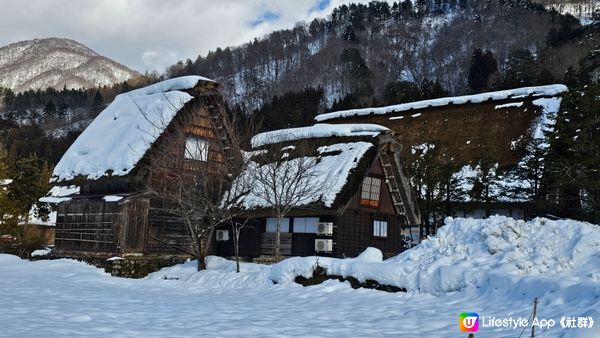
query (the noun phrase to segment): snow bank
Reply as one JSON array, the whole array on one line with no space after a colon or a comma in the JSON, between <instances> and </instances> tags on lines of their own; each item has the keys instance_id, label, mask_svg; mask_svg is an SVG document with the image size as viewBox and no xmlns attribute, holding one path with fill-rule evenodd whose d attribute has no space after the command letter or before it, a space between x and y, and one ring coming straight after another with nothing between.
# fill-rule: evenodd
<instances>
[{"instance_id":1,"label":"snow bank","mask_svg":"<svg viewBox=\"0 0 600 338\"><path fill-rule=\"evenodd\" d=\"M510 98L518 98L530 96L536 97L555 96L568 91L567 86L560 84L532 87L528 87L470 95L426 100L389 106L384 107L355 109L322 114L315 117L316 122L321 122L333 119L346 117L370 115L370 114L381 115L406 111L413 109L421 109L431 107L445 106L451 104L479 103L491 100L502 100Z\"/></svg>"},{"instance_id":2,"label":"snow bank","mask_svg":"<svg viewBox=\"0 0 600 338\"><path fill-rule=\"evenodd\" d=\"M236 273L236 263L220 257L210 256L206 258L207 269L198 274L196 261L191 261L166 268L160 270L147 276L146 279L151 280L176 280L185 283L186 287L193 290L229 288L237 289L262 288L274 286L274 283L269 277L269 266L250 263L241 263L241 273Z\"/></svg>"},{"instance_id":3,"label":"snow bank","mask_svg":"<svg viewBox=\"0 0 600 338\"><path fill-rule=\"evenodd\" d=\"M118 95L112 103L96 117L65 153L54 169L52 181L59 182L72 179L77 176L86 176L90 179L96 179L108 174L119 176L128 174L143 156L148 149L169 124L178 111L188 102L194 98L181 90L194 88L200 81L211 81L203 77L197 76L187 76L168 80L126 93Z\"/></svg>"},{"instance_id":4,"label":"snow bank","mask_svg":"<svg viewBox=\"0 0 600 338\"><path fill-rule=\"evenodd\" d=\"M32 257L45 256L51 253L51 249L50 248L46 248L44 249L40 249L33 251L31 255Z\"/></svg>"},{"instance_id":5,"label":"snow bank","mask_svg":"<svg viewBox=\"0 0 600 338\"><path fill-rule=\"evenodd\" d=\"M324 257L294 257L270 266L242 262L242 274L235 274L235 263L218 257L208 257L208 271L197 274L195 262L164 269L151 275L150 279L174 278L221 285L228 282L240 286L283 284L293 283L296 276L311 277L314 267L318 265L327 269L328 274L355 278L362 282L369 280L406 289L410 292L418 292L439 295L464 290L472 286L484 293L493 290L511 294L515 292L515 284L520 286L518 292L534 296L558 289L566 289L576 286L600 298L600 226L571 220L556 221L540 218L527 222L500 216L494 216L487 219L446 219L446 223L436 235L423 241L419 245L385 261L380 250L371 247L356 258L340 259ZM216 272L226 272L233 280L221 280Z\"/></svg>"},{"instance_id":6,"label":"snow bank","mask_svg":"<svg viewBox=\"0 0 600 338\"><path fill-rule=\"evenodd\" d=\"M484 287L498 276L518 278L553 275L559 279L563 276L578 282L600 280L600 227L587 223L569 220L555 221L540 218L526 222L500 216L494 216L487 219L456 219L448 218L436 236L429 238L413 249L408 250L384 263L389 266L389 271L381 282L385 282L412 290L437 294L461 290L470 285Z\"/></svg>"},{"instance_id":7,"label":"snow bank","mask_svg":"<svg viewBox=\"0 0 600 338\"><path fill-rule=\"evenodd\" d=\"M298 140L314 138L341 137L366 136L376 136L390 129L385 127L373 124L339 124L335 125L329 124L318 124L308 127L304 127L284 129L266 132L255 135L251 141L252 147L257 148L265 145Z\"/></svg>"}]
</instances>

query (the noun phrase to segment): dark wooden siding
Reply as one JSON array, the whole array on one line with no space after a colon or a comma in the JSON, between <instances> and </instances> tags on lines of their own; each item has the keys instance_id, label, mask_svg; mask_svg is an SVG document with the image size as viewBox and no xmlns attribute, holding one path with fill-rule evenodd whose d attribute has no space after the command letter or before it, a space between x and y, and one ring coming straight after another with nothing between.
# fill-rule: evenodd
<instances>
[{"instance_id":1,"label":"dark wooden siding","mask_svg":"<svg viewBox=\"0 0 600 338\"><path fill-rule=\"evenodd\" d=\"M121 206L121 213L114 223L114 229L119 235L119 241L120 251L123 253L143 253L145 248L147 228L148 228L148 221L149 199L131 199L123 202Z\"/></svg>"},{"instance_id":2,"label":"dark wooden siding","mask_svg":"<svg viewBox=\"0 0 600 338\"><path fill-rule=\"evenodd\" d=\"M389 189L385 181L383 170L379 161L377 159L372 165L368 175L382 179L380 202L379 207L370 207L360 205L360 189L356 192L344 213L336 217L334 223L335 227L334 236L334 256L339 257L352 257L356 256L370 246L380 249L386 256L394 256L402 250L401 239L401 227L403 225L395 211L390 194ZM388 225L386 238L377 237L373 236L373 220L378 220L387 221Z\"/></svg>"},{"instance_id":3,"label":"dark wooden siding","mask_svg":"<svg viewBox=\"0 0 600 338\"><path fill-rule=\"evenodd\" d=\"M336 218L335 223L336 227L334 233L334 256L339 257L354 257L358 255L368 247L374 247L380 249L386 257L393 256L401 252L400 237L401 230L400 225L396 216L376 213L372 213L356 210L349 210ZM386 238L381 238L373 236L373 220L378 220L387 221L388 225Z\"/></svg>"},{"instance_id":4,"label":"dark wooden siding","mask_svg":"<svg viewBox=\"0 0 600 338\"><path fill-rule=\"evenodd\" d=\"M156 207L151 207L149 211L149 222L146 247L145 252L149 254L162 254L181 255L185 253L193 253L193 246L186 227L182 218L167 211Z\"/></svg>"},{"instance_id":5,"label":"dark wooden siding","mask_svg":"<svg viewBox=\"0 0 600 338\"><path fill-rule=\"evenodd\" d=\"M251 258L258 257L261 253L261 235L264 231L265 227L264 219L260 218L261 219L253 219L249 220L246 227L241 230L240 234L239 253L241 257L247 257ZM229 231L229 241L215 242L216 254L225 257L231 257L235 255L232 227L228 225L219 228Z\"/></svg>"},{"instance_id":6,"label":"dark wooden siding","mask_svg":"<svg viewBox=\"0 0 600 338\"><path fill-rule=\"evenodd\" d=\"M120 208L118 204L113 202L106 202L102 200L93 200L84 199L80 200L72 200L58 204L56 229L55 238L55 243L56 249L60 252L87 252L103 254L111 254L115 252L117 248L115 234L113 227L113 222L120 214Z\"/></svg>"}]
</instances>

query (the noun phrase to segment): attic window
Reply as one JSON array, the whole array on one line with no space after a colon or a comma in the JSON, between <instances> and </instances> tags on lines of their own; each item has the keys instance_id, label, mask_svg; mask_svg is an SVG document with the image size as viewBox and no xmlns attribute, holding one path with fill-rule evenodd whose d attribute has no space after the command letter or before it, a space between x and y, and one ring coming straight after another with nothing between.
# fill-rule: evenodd
<instances>
[{"instance_id":1,"label":"attic window","mask_svg":"<svg viewBox=\"0 0 600 338\"><path fill-rule=\"evenodd\" d=\"M379 207L380 194L381 188L381 179L373 177L366 177L363 182L362 186L360 204L364 206L375 207Z\"/></svg>"},{"instance_id":2,"label":"attic window","mask_svg":"<svg viewBox=\"0 0 600 338\"><path fill-rule=\"evenodd\" d=\"M187 159L201 161L208 161L208 150L209 142L205 139L200 138L193 136L187 136L184 154L184 158Z\"/></svg>"}]
</instances>

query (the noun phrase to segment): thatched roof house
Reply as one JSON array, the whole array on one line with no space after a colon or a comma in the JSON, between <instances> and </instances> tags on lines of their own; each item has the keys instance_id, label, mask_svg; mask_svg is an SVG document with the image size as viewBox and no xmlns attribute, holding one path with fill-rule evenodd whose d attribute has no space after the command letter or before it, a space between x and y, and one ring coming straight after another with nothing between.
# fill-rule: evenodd
<instances>
[{"instance_id":1,"label":"thatched roof house","mask_svg":"<svg viewBox=\"0 0 600 338\"><path fill-rule=\"evenodd\" d=\"M374 123L389 128L397 137L402 147L402 156L413 165L434 149L445 156L444 160L455 171L450 179L457 182L452 190L466 191L459 198L443 196L439 198L449 198L455 205L446 207L446 211L437 215L449 214L464 217L483 217L496 213L517 218L528 218L532 214L528 207L528 197L520 193L531 188L531 183L515 177L513 170L523 166L524 150L536 140L543 140L554 122L560 108L561 96L569 89L562 84L519 88L478 94L419 101L388 106L348 110L317 115L315 121L337 124L356 123ZM484 192L496 201L492 203L482 201L491 199L485 195L478 200L471 196L480 194L477 188L481 186L481 175L492 177L489 191ZM422 191L421 196L426 199L427 193Z\"/></svg>"},{"instance_id":2,"label":"thatched roof house","mask_svg":"<svg viewBox=\"0 0 600 338\"><path fill-rule=\"evenodd\" d=\"M56 251L63 253L83 253L89 255L113 255L117 253L154 254L181 254L189 250L190 242L185 229L177 219L165 214L162 203L144 194L149 178L154 177L150 163L168 158L174 170L203 169L208 173L217 171L222 160L221 149L215 146L219 137L216 127L225 111L222 95L217 89L217 82L198 76L187 76L164 81L119 95L83 132L66 152L54 169L52 183L58 186L75 186L76 192L66 195L60 192L47 196L48 202L58 202L56 226ZM173 144L166 154L164 145Z\"/></svg>"},{"instance_id":3,"label":"thatched roof house","mask_svg":"<svg viewBox=\"0 0 600 338\"><path fill-rule=\"evenodd\" d=\"M272 254L275 224L271 194L267 185L276 185L281 190L295 189L289 181L295 181L304 188L294 201L293 207L287 215L282 228L283 255L299 255L330 254L334 256L355 256L369 246L378 247L388 255L393 255L402 250L402 236L410 234L410 228L420 224L419 212L407 181L402 171L398 143L385 127L369 124L329 125L318 124L310 127L286 129L258 134L252 140L253 149L250 166L238 177L238 183L246 180L252 184L248 194L239 199L238 206L247 211L246 215L254 220L252 224L257 231L248 231L243 239L246 250L243 255L251 256ZM231 245L222 242L219 253L226 255L231 253ZM268 176L275 173L269 183L255 177ZM299 179L295 176L297 170L303 170L305 176ZM278 165L278 171L272 169Z\"/></svg>"}]
</instances>

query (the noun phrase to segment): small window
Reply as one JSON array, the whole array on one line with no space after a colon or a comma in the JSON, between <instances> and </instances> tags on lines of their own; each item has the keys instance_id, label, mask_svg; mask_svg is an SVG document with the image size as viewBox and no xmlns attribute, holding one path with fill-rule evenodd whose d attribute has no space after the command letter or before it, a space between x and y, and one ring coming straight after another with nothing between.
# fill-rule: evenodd
<instances>
[{"instance_id":1,"label":"small window","mask_svg":"<svg viewBox=\"0 0 600 338\"><path fill-rule=\"evenodd\" d=\"M203 161L208 161L208 150L209 142L205 139L200 138L192 136L188 136L186 142L185 149L184 158L192 160Z\"/></svg>"},{"instance_id":2,"label":"small window","mask_svg":"<svg viewBox=\"0 0 600 338\"><path fill-rule=\"evenodd\" d=\"M313 234L317 232L318 222L319 224L319 218L317 217L304 217L300 218L294 218L293 223L293 232L296 233L311 233Z\"/></svg>"},{"instance_id":3,"label":"small window","mask_svg":"<svg viewBox=\"0 0 600 338\"><path fill-rule=\"evenodd\" d=\"M383 221L375 220L373 222L373 236L376 237L387 237L387 221Z\"/></svg>"},{"instance_id":4,"label":"small window","mask_svg":"<svg viewBox=\"0 0 600 338\"><path fill-rule=\"evenodd\" d=\"M380 194L381 188L381 179L372 177L366 177L363 182L362 187L360 203L361 205L373 207L379 207Z\"/></svg>"},{"instance_id":5,"label":"small window","mask_svg":"<svg viewBox=\"0 0 600 338\"><path fill-rule=\"evenodd\" d=\"M269 233L275 233L276 231L276 226L277 222L276 218L267 218L266 221L266 232ZM289 233L289 218L284 218L282 221L280 231L282 233Z\"/></svg>"}]
</instances>

